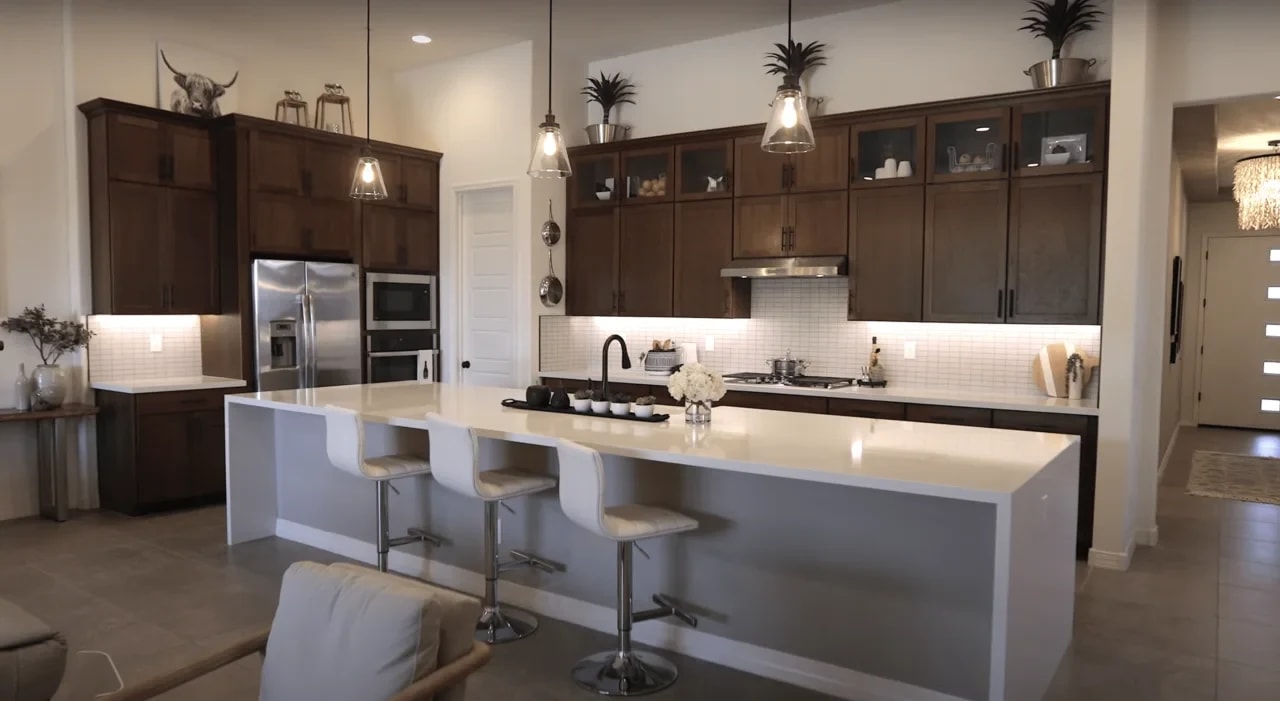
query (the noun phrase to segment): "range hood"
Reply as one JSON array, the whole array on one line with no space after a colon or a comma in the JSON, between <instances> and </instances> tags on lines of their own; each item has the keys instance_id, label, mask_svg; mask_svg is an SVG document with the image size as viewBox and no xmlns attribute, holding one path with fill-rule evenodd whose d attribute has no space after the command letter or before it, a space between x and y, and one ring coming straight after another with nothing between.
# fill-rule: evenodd
<instances>
[{"instance_id":1,"label":"range hood","mask_svg":"<svg viewBox=\"0 0 1280 701\"><path fill-rule=\"evenodd\" d=\"M823 256L817 257L766 258L736 260L721 270L721 277L750 278L802 278L843 277L847 275L847 258L843 256Z\"/></svg>"}]
</instances>

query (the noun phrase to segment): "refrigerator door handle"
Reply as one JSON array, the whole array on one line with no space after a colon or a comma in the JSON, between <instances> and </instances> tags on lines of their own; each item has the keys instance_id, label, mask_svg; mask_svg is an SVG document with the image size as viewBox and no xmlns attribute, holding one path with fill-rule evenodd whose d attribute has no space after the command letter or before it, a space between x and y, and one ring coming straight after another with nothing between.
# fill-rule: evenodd
<instances>
[{"instance_id":1,"label":"refrigerator door handle","mask_svg":"<svg viewBox=\"0 0 1280 701\"><path fill-rule=\"evenodd\" d=\"M307 387L312 388L317 387L318 371L317 338L314 299L310 293L304 295L307 312L307 326L309 379Z\"/></svg>"},{"instance_id":2,"label":"refrigerator door handle","mask_svg":"<svg viewBox=\"0 0 1280 701\"><path fill-rule=\"evenodd\" d=\"M308 324L309 316L306 293L297 295L299 327L297 331L296 365L298 374L298 388L308 388L309 375L308 374L310 349L311 341L309 337Z\"/></svg>"}]
</instances>

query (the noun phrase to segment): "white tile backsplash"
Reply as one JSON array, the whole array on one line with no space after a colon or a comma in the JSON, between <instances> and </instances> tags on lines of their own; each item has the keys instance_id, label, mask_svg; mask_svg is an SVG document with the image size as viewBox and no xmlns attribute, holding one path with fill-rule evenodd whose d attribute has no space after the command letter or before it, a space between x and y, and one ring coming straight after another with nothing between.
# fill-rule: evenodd
<instances>
[{"instance_id":1,"label":"white tile backsplash","mask_svg":"<svg viewBox=\"0 0 1280 701\"><path fill-rule=\"evenodd\" d=\"M109 382L199 376L202 370L200 325L198 316L173 315L157 316L132 316L98 315L89 317L89 326L96 334L89 345L88 358L90 381ZM151 351L153 337L159 337L161 351Z\"/></svg>"},{"instance_id":2,"label":"white tile backsplash","mask_svg":"<svg viewBox=\"0 0 1280 701\"><path fill-rule=\"evenodd\" d=\"M541 370L598 370L601 344L608 335L618 333L626 339L636 361L654 338L697 343L701 362L720 372L766 371L766 360L791 350L795 356L810 361L809 375L857 376L867 360L873 336L877 338L890 385L978 390L1015 395L1041 395L1032 378L1032 359L1048 342L1071 341L1097 359L1100 346L1100 326L875 322L848 322L846 279L752 280L752 319L697 319L541 316ZM1084 396L1096 399L1100 373L1095 373ZM904 359L904 342L916 343L916 359ZM611 353L611 369L621 368L618 352ZM706 350L708 337L714 338L714 351Z\"/></svg>"}]
</instances>

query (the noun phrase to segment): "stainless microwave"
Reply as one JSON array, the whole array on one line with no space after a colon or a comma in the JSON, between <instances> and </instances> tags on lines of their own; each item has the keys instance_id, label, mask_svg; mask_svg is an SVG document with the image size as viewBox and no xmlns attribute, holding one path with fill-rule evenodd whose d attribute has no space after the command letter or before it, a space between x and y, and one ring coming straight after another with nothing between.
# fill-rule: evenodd
<instances>
[{"instance_id":1,"label":"stainless microwave","mask_svg":"<svg viewBox=\"0 0 1280 701\"><path fill-rule=\"evenodd\" d=\"M431 330L437 329L436 277L431 275L376 273L366 273L366 331Z\"/></svg>"}]
</instances>

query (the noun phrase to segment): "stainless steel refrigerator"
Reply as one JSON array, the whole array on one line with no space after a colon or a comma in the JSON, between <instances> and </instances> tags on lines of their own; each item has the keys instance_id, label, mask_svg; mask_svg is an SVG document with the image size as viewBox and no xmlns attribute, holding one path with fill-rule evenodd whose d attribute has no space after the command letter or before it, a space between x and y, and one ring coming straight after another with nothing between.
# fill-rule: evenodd
<instances>
[{"instance_id":1,"label":"stainless steel refrigerator","mask_svg":"<svg viewBox=\"0 0 1280 701\"><path fill-rule=\"evenodd\" d=\"M256 339L257 388L262 391L359 384L361 379L360 316L359 278L357 266L348 264L279 260L256 260L253 265L254 309Z\"/></svg>"}]
</instances>

